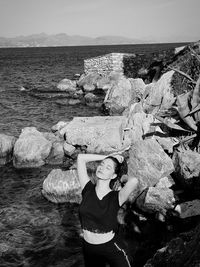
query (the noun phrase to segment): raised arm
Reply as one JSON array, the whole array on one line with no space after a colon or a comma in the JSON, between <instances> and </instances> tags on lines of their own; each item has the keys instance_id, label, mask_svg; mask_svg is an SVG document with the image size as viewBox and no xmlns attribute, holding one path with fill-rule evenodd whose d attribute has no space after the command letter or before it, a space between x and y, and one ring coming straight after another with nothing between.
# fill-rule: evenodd
<instances>
[{"instance_id":1,"label":"raised arm","mask_svg":"<svg viewBox=\"0 0 200 267\"><path fill-rule=\"evenodd\" d=\"M131 193L138 188L138 183L139 185L138 179L134 177L129 178L128 180L124 186L119 192L119 202L120 206L124 204L125 200L126 202L128 198Z\"/></svg>"},{"instance_id":2,"label":"raised arm","mask_svg":"<svg viewBox=\"0 0 200 267\"><path fill-rule=\"evenodd\" d=\"M84 188L86 184L90 179L87 172L86 163L89 162L94 161L98 161L102 160L106 157L105 155L91 154L79 154L77 158L77 168L79 180L82 189Z\"/></svg>"}]
</instances>

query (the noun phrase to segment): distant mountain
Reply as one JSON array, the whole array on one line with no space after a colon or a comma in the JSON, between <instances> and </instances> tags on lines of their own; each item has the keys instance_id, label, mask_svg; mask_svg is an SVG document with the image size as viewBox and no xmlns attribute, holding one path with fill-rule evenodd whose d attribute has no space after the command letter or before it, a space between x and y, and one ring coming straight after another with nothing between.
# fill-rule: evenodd
<instances>
[{"instance_id":1,"label":"distant mountain","mask_svg":"<svg viewBox=\"0 0 200 267\"><path fill-rule=\"evenodd\" d=\"M0 37L0 47L37 47L60 46L70 46L93 45L103 45L126 44L137 44L146 43L145 41L118 36L102 36L95 38L88 37L76 35L71 36L64 33L57 34L53 35L49 35L44 33L39 33L41 34L37 34L26 36L19 36L11 38Z\"/></svg>"}]
</instances>

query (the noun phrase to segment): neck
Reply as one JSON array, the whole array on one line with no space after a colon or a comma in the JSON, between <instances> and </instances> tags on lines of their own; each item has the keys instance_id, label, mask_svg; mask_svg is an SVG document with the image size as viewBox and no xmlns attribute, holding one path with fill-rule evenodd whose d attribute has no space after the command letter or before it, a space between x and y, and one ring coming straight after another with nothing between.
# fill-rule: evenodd
<instances>
[{"instance_id":1,"label":"neck","mask_svg":"<svg viewBox=\"0 0 200 267\"><path fill-rule=\"evenodd\" d=\"M96 184L96 188L99 190L106 192L106 191L110 191L111 190L109 186L110 182L110 179L106 180L98 179Z\"/></svg>"}]
</instances>

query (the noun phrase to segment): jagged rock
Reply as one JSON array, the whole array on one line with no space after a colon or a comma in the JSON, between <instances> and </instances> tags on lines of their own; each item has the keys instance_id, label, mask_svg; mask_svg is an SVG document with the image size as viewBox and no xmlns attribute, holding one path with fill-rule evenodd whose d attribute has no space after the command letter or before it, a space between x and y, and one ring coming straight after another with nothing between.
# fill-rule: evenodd
<instances>
[{"instance_id":1,"label":"jagged rock","mask_svg":"<svg viewBox=\"0 0 200 267\"><path fill-rule=\"evenodd\" d=\"M51 130L53 131L51 132L55 132L60 130L68 124L70 122L60 121L56 124L57 125L52 126Z\"/></svg>"},{"instance_id":2,"label":"jagged rock","mask_svg":"<svg viewBox=\"0 0 200 267\"><path fill-rule=\"evenodd\" d=\"M144 92L145 90L145 86L146 86L143 80L140 78L132 79L134 78L129 78L128 80L130 81L132 88L132 94L131 99L132 101L141 100Z\"/></svg>"},{"instance_id":3,"label":"jagged rock","mask_svg":"<svg viewBox=\"0 0 200 267\"><path fill-rule=\"evenodd\" d=\"M116 114L122 114L123 111L128 107L131 100L132 94L132 88L131 84L129 80L122 76L116 83L114 83L110 90L108 90L104 100L104 105L108 112L113 115Z\"/></svg>"},{"instance_id":4,"label":"jagged rock","mask_svg":"<svg viewBox=\"0 0 200 267\"><path fill-rule=\"evenodd\" d=\"M76 91L76 81L73 80L73 81L69 79L64 79L62 80L58 83L57 88L58 89L62 91L72 92Z\"/></svg>"},{"instance_id":5,"label":"jagged rock","mask_svg":"<svg viewBox=\"0 0 200 267\"><path fill-rule=\"evenodd\" d=\"M45 138L42 133L41 133L34 127L27 127L22 130L22 132L19 137L14 146L14 156L13 163L16 168L24 168L37 167L41 166L45 164L45 160L48 156L50 152L52 145L52 143Z\"/></svg>"},{"instance_id":6,"label":"jagged rock","mask_svg":"<svg viewBox=\"0 0 200 267\"><path fill-rule=\"evenodd\" d=\"M169 188L173 186L174 184L175 186L175 181L173 179L169 174L168 176L166 176L160 179L158 183L157 183L155 187L160 188Z\"/></svg>"},{"instance_id":7,"label":"jagged rock","mask_svg":"<svg viewBox=\"0 0 200 267\"><path fill-rule=\"evenodd\" d=\"M174 153L173 158L175 169L176 177L183 186L192 186L199 185L200 181L200 154L194 151L190 150L182 149L180 149Z\"/></svg>"},{"instance_id":8,"label":"jagged rock","mask_svg":"<svg viewBox=\"0 0 200 267\"><path fill-rule=\"evenodd\" d=\"M145 193L145 191L138 197L136 202L138 207L142 210L148 213L153 213L158 212L164 215L166 214L167 210L171 209L174 207L175 199L173 191L171 189L164 187L149 187L147 191Z\"/></svg>"},{"instance_id":9,"label":"jagged rock","mask_svg":"<svg viewBox=\"0 0 200 267\"><path fill-rule=\"evenodd\" d=\"M155 114L159 111L158 110L162 111L168 110L172 105L175 102L176 98L175 98L171 84L172 78L174 74L174 71L169 71L164 74L161 77L157 82L149 84L146 86L142 101L143 103L143 108L146 113L150 113Z\"/></svg>"},{"instance_id":10,"label":"jagged rock","mask_svg":"<svg viewBox=\"0 0 200 267\"><path fill-rule=\"evenodd\" d=\"M73 145L67 144L69 143L64 142L63 148L65 155L72 156L74 153L76 149Z\"/></svg>"},{"instance_id":11,"label":"jagged rock","mask_svg":"<svg viewBox=\"0 0 200 267\"><path fill-rule=\"evenodd\" d=\"M148 260L144 267L159 267L163 266L168 267L174 266L172 267L188 267L192 266L197 267L200 265L200 225L199 225L191 231L186 233L183 233L174 239L173 239L164 247L158 250L152 259Z\"/></svg>"},{"instance_id":12,"label":"jagged rock","mask_svg":"<svg viewBox=\"0 0 200 267\"><path fill-rule=\"evenodd\" d=\"M122 139L123 133L123 125L125 124L126 118L122 116L98 116L94 117L76 117L65 127L61 129L60 134L65 136L66 142L72 145L87 146L87 152L100 153L113 152L118 150L123 147Z\"/></svg>"},{"instance_id":13,"label":"jagged rock","mask_svg":"<svg viewBox=\"0 0 200 267\"><path fill-rule=\"evenodd\" d=\"M129 151L128 174L130 176L137 177L140 183L140 189L141 191L148 187L156 185L162 177L168 176L170 174L174 171L173 163L170 157L164 152L162 148L155 140L151 139L147 139L145 140L137 141L133 143Z\"/></svg>"},{"instance_id":14,"label":"jagged rock","mask_svg":"<svg viewBox=\"0 0 200 267\"><path fill-rule=\"evenodd\" d=\"M196 200L184 202L177 205L175 209L175 210L179 215L180 218L184 219L189 217L198 216L200 215L200 200L198 199L196 199Z\"/></svg>"},{"instance_id":15,"label":"jagged rock","mask_svg":"<svg viewBox=\"0 0 200 267\"><path fill-rule=\"evenodd\" d=\"M178 139L171 137L166 137L163 132L163 136L162 137L162 132L159 131L160 135L155 133L153 139L154 137L156 141L157 139L157 142L161 145L163 149L169 153L173 153L173 150L174 146L178 144L179 143Z\"/></svg>"},{"instance_id":16,"label":"jagged rock","mask_svg":"<svg viewBox=\"0 0 200 267\"><path fill-rule=\"evenodd\" d=\"M13 152L14 145L16 141L16 139L15 137L3 134L0 134L0 166L5 164L12 160Z\"/></svg>"},{"instance_id":17,"label":"jagged rock","mask_svg":"<svg viewBox=\"0 0 200 267\"><path fill-rule=\"evenodd\" d=\"M63 171L59 169L53 169L44 181L43 184L42 194L50 201L55 203L72 202L80 203L81 199L81 190L80 185L78 179L77 172L78 171L74 170Z\"/></svg>"}]
</instances>

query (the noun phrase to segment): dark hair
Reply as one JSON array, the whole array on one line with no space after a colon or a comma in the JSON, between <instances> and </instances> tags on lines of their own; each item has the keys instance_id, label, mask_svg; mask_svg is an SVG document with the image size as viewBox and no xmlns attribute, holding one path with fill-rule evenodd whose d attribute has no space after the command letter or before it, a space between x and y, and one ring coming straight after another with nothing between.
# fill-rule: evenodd
<instances>
[{"instance_id":1,"label":"dark hair","mask_svg":"<svg viewBox=\"0 0 200 267\"><path fill-rule=\"evenodd\" d=\"M111 159L114 163L114 169L115 173L117 176L116 178L111 180L110 185L111 189L113 189L115 183L121 179L122 175L127 174L128 168L126 160L124 159L122 163L121 163L113 156L109 156L105 158L107 159Z\"/></svg>"}]
</instances>

